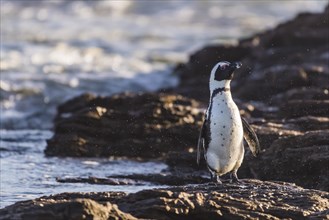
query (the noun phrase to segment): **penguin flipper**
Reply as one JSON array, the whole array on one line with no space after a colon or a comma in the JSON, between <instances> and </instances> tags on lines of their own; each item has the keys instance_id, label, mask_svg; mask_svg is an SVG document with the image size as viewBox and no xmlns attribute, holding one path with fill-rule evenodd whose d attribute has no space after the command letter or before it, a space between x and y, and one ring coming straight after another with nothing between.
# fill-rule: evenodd
<instances>
[{"instance_id":1,"label":"penguin flipper","mask_svg":"<svg viewBox=\"0 0 329 220\"><path fill-rule=\"evenodd\" d=\"M242 124L243 124L244 138L248 144L249 147L254 157L255 155L255 157L259 154L260 150L260 146L259 141L256 134L252 128L246 120L242 117L241 116Z\"/></svg>"},{"instance_id":2,"label":"penguin flipper","mask_svg":"<svg viewBox=\"0 0 329 220\"><path fill-rule=\"evenodd\" d=\"M197 149L197 163L199 166L201 155L201 146L203 149L204 152L205 150L204 142L206 133L206 128L207 120L205 119L204 121L199 135Z\"/></svg>"}]
</instances>

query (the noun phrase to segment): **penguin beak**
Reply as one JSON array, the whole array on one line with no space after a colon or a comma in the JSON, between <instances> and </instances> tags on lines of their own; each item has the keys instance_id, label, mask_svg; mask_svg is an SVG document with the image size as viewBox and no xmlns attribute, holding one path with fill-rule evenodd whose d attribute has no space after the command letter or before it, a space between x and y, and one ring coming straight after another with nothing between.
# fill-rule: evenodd
<instances>
[{"instance_id":1,"label":"penguin beak","mask_svg":"<svg viewBox=\"0 0 329 220\"><path fill-rule=\"evenodd\" d=\"M240 62L233 62L230 64L230 68L229 79L232 79L234 74L234 72L235 70L240 68L242 65L242 63Z\"/></svg>"},{"instance_id":2,"label":"penguin beak","mask_svg":"<svg viewBox=\"0 0 329 220\"><path fill-rule=\"evenodd\" d=\"M231 68L235 69L239 69L242 65L242 63L240 62L232 62L230 66L231 66Z\"/></svg>"}]
</instances>

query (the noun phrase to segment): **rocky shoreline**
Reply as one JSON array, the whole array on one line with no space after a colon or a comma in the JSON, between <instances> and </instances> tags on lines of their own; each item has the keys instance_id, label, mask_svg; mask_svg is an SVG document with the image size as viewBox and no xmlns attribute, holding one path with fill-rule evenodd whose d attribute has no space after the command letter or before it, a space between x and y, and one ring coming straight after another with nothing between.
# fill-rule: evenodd
<instances>
[{"instance_id":1,"label":"rocky shoreline","mask_svg":"<svg viewBox=\"0 0 329 220\"><path fill-rule=\"evenodd\" d=\"M91 94L85 94L68 101L58 107L58 113L55 119L55 135L49 140L45 152L47 156L96 157L121 157L164 160L169 168L158 175L141 175L58 179L59 182L83 182L93 184L116 185L135 185L147 182L175 187L160 189L146 190L133 194L108 192L100 193L66 193L23 202L19 202L0 211L0 219L81 219L85 218L110 219L209 219L213 218L234 219L280 219L284 218L299 219L307 218L322 219L329 218L329 185L329 68L328 64L329 56L328 28L329 6L324 12L316 14L304 13L272 30L241 40L235 45L215 45L207 46L191 55L189 62L178 66L173 73L179 75L180 83L178 87L151 93L130 94L124 93L108 97L101 97ZM211 67L219 60L242 61L243 67L236 74L232 84L232 93L241 113L250 123L257 133L263 150L258 158L253 158L248 150L241 168L237 174L244 179L242 186L225 181L223 185L216 186L207 184L208 180L204 164L198 168L195 161L197 137L202 122L203 112L208 100L208 77ZM304 189L293 184L308 188Z\"/></svg>"},{"instance_id":2,"label":"rocky shoreline","mask_svg":"<svg viewBox=\"0 0 329 220\"><path fill-rule=\"evenodd\" d=\"M55 135L48 143L45 153L49 156L69 156L78 157L82 156L97 157L119 156L149 158L158 158L164 156L167 152L174 151L185 151L194 146L198 136L199 128L203 115L202 111L197 109L199 103L193 100L177 95L158 93L148 93L134 94L124 93L108 97L100 97L90 94L84 94L69 101L58 107L58 114L55 121Z\"/></svg>"},{"instance_id":3,"label":"rocky shoreline","mask_svg":"<svg viewBox=\"0 0 329 220\"><path fill-rule=\"evenodd\" d=\"M325 219L329 217L329 193L315 190L304 189L293 184L281 182L269 182L257 180L245 179L239 184L225 182L221 185L207 184L188 185L165 188L145 190L136 193L128 194L121 192L64 193L51 196L47 196L32 200L17 203L0 211L0 219L55 219L59 220L74 219L160 219L164 220L175 219L306 219Z\"/></svg>"}]
</instances>

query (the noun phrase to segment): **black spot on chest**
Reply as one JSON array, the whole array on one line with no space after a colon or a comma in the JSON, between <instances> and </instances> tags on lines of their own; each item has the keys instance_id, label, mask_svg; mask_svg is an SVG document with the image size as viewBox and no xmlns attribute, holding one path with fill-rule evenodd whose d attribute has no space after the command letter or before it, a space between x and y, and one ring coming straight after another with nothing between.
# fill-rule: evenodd
<instances>
[{"instance_id":1,"label":"black spot on chest","mask_svg":"<svg viewBox=\"0 0 329 220\"><path fill-rule=\"evenodd\" d=\"M212 119L211 117L213 113L214 109L213 110L214 104L217 106L215 107L222 105L224 106L228 104L227 103L225 100L226 99L221 99L222 103L222 104L219 103L214 103L214 98L220 93L222 94L224 90L222 89L217 89L212 93L210 101L208 108L207 121L205 130L206 130L204 137L205 143L204 142L205 146L206 150L207 150L211 141L211 139L212 135L216 135L217 134L212 134L210 128L211 126L209 125L217 125L217 122L212 121ZM224 109L219 111L222 115L225 111ZM226 124L222 127L225 129L226 128ZM222 133L219 135L223 136L224 134ZM219 113L218 111L217 115ZM225 139L226 138L222 139L225 140ZM225 131L224 132L225 134Z\"/></svg>"}]
</instances>

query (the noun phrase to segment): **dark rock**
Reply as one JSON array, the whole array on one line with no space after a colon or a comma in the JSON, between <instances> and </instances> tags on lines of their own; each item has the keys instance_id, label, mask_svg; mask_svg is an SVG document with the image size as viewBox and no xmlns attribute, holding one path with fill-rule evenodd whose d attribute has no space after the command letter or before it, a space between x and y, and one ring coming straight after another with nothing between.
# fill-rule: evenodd
<instances>
[{"instance_id":1,"label":"dark rock","mask_svg":"<svg viewBox=\"0 0 329 220\"><path fill-rule=\"evenodd\" d=\"M87 193L89 194L81 193L64 193L48 197L44 197L34 200L19 202L0 211L0 219L7 219L42 220L46 219L66 220L93 219L107 220L108 219L137 219L132 216L119 210L118 206L107 201L112 201L111 194L112 194L117 198L124 195L123 193Z\"/></svg>"},{"instance_id":2,"label":"dark rock","mask_svg":"<svg viewBox=\"0 0 329 220\"><path fill-rule=\"evenodd\" d=\"M139 185L142 184L135 181L131 181L126 179L110 178L89 177L88 178L76 177L71 177L69 178L56 178L56 181L62 183L86 183L90 184L107 185Z\"/></svg>"},{"instance_id":3,"label":"dark rock","mask_svg":"<svg viewBox=\"0 0 329 220\"><path fill-rule=\"evenodd\" d=\"M206 183L210 181L210 179L206 177L201 176L200 173L196 172L186 173L188 172L175 171L177 172L169 172L157 174L140 174L124 175L120 175L110 176L110 178L126 179L133 180L138 181L136 182L145 181L150 182L154 184L168 185L179 186L179 185L194 184Z\"/></svg>"},{"instance_id":4,"label":"dark rock","mask_svg":"<svg viewBox=\"0 0 329 220\"><path fill-rule=\"evenodd\" d=\"M307 132L304 131L308 129L324 128L328 127L328 118L307 117L307 118L292 119L286 122L279 123L267 122L260 125L253 125L254 128L258 135L263 150L257 158L253 157L249 149L245 143L246 154L241 167L238 172L239 178L254 178L266 180L282 180L297 183L304 187L325 190L329 190L328 166L329 162L329 130L322 130ZM204 159L199 167L196 163L196 152L174 152L167 155L166 162L169 166L168 171L174 173L188 173L197 176L209 175L208 174ZM228 177L223 176L224 179Z\"/></svg>"},{"instance_id":5,"label":"dark rock","mask_svg":"<svg viewBox=\"0 0 329 220\"><path fill-rule=\"evenodd\" d=\"M328 89L324 89L313 87L303 87L299 88L294 88L282 93L280 93L275 96L274 96L272 100L275 105L280 105L289 101L294 100L329 100L329 93Z\"/></svg>"},{"instance_id":6,"label":"dark rock","mask_svg":"<svg viewBox=\"0 0 329 220\"><path fill-rule=\"evenodd\" d=\"M327 154L329 143L319 142L321 135L329 140L325 132L329 125L328 121L329 113L329 77L328 54L329 48L328 39L329 31L328 27L329 5L323 13L304 13L292 20L279 25L273 29L240 41L237 45L226 46L220 45L203 48L192 55L188 63L177 70L181 82L179 87L172 90L203 102L205 107L209 99L208 80L211 67L217 62L225 59L229 61L240 59L244 66L236 72L231 84L233 98L239 107L241 115L247 118L256 132L263 150L259 158L253 158L247 149L245 158L241 168L238 173L240 177L259 178L266 180L281 180L295 182L305 187L328 190L327 168L329 163ZM185 170L185 172L192 172L199 169L194 165L195 153L177 152L168 155L167 162L170 170ZM229 53L228 57L215 55Z\"/></svg>"},{"instance_id":7,"label":"dark rock","mask_svg":"<svg viewBox=\"0 0 329 220\"><path fill-rule=\"evenodd\" d=\"M161 190L148 190L127 196L126 201L118 206L137 217L157 219L215 219L219 218L228 219L239 219L243 218L256 219L292 218L295 219L302 218L312 213L306 214L310 208L317 207L315 212L319 211L323 211L328 208L328 193L313 191L304 190L291 184L283 183L279 183L263 182L255 180L245 180L241 185L231 184L227 183L219 186L213 185L203 185L179 187ZM144 202L152 205L141 206L139 205ZM318 192L323 195L314 198L315 192L319 196ZM138 204L134 204L133 201L138 201Z\"/></svg>"},{"instance_id":8,"label":"dark rock","mask_svg":"<svg viewBox=\"0 0 329 220\"><path fill-rule=\"evenodd\" d=\"M0 210L0 219L112 219L198 219L287 219L302 219L314 217L320 219L324 219L328 218L329 201L329 193L315 190L304 189L293 184L282 182L264 182L257 180L251 180L245 179L239 184L225 182L221 185L209 184L191 185L168 188L145 190L133 194L115 193L111 192L105 193L65 193L17 203Z\"/></svg>"},{"instance_id":9,"label":"dark rock","mask_svg":"<svg viewBox=\"0 0 329 220\"><path fill-rule=\"evenodd\" d=\"M283 24L278 25L278 27L273 30L267 32L261 36L261 44L268 48L277 47L283 47L287 46L291 47L295 46L296 47L303 45L306 47L322 46L328 43L327 37L329 33L328 25L329 21L328 11L324 11L323 13L317 13L319 14L311 13L302 13L298 15L295 19L287 22Z\"/></svg>"},{"instance_id":10,"label":"dark rock","mask_svg":"<svg viewBox=\"0 0 329 220\"><path fill-rule=\"evenodd\" d=\"M198 51L190 56L190 59L188 63L179 67L174 71L180 76L180 85L174 90L176 91L178 89L184 96L196 98L200 100L207 100L209 96L208 83L209 78L209 74L213 66L220 60L235 61L240 60L247 56L250 52L250 45L221 45L213 46L207 46ZM202 99L199 98L202 97Z\"/></svg>"},{"instance_id":11,"label":"dark rock","mask_svg":"<svg viewBox=\"0 0 329 220\"><path fill-rule=\"evenodd\" d=\"M252 126L257 134L260 144L262 147L262 149L265 149L271 146L272 143L276 140L283 137L284 137L296 136L304 134L302 132L296 129L286 127L283 123L266 122L259 125L254 125Z\"/></svg>"},{"instance_id":12,"label":"dark rock","mask_svg":"<svg viewBox=\"0 0 329 220\"><path fill-rule=\"evenodd\" d=\"M323 116L328 117L329 115L329 100L292 100L285 103L282 103L281 108L280 106L281 114L284 116L290 118L305 116L309 115L314 116Z\"/></svg>"},{"instance_id":13,"label":"dark rock","mask_svg":"<svg viewBox=\"0 0 329 220\"><path fill-rule=\"evenodd\" d=\"M329 129L329 118L327 117L319 117L309 116L305 116L303 117L287 120L287 123L291 123L298 126L302 131L322 130L324 130Z\"/></svg>"},{"instance_id":14,"label":"dark rock","mask_svg":"<svg viewBox=\"0 0 329 220\"><path fill-rule=\"evenodd\" d=\"M97 97L93 94L89 93L85 93L73 99L69 100L57 108L58 112L59 113L63 114L64 113L68 113L77 112L85 108L91 101L96 99ZM91 105L90 107L92 107Z\"/></svg>"},{"instance_id":15,"label":"dark rock","mask_svg":"<svg viewBox=\"0 0 329 220\"><path fill-rule=\"evenodd\" d=\"M143 94L121 94L109 97L97 97L92 95L86 94L70 100L59 107L55 123L55 134L53 138L48 141L48 145L45 151L46 155L51 156L120 156L150 158L160 157L171 151L184 151L194 146L197 141L198 134L203 114L198 108L198 102L178 95L145 93Z\"/></svg>"},{"instance_id":16,"label":"dark rock","mask_svg":"<svg viewBox=\"0 0 329 220\"><path fill-rule=\"evenodd\" d=\"M181 79L180 86L174 90L184 95L194 98L203 102L207 102L209 97L208 82L210 71L214 64L221 60L235 61L240 60L243 64L242 68L236 72L232 85L233 97L240 98L246 100L259 100L271 103L272 96L294 88L298 88L308 86L313 86L317 88L328 88L329 73L328 62L328 53L329 49L328 38L329 31L328 27L328 11L321 13L305 13L298 16L292 20L282 24L275 28L247 39L240 40L237 45L213 45L202 49L191 55L189 62L177 70Z\"/></svg>"},{"instance_id":17,"label":"dark rock","mask_svg":"<svg viewBox=\"0 0 329 220\"><path fill-rule=\"evenodd\" d=\"M60 178L56 178L57 182L64 183L83 183L103 185L148 185L151 183L157 185L176 185L197 184L209 182L210 178L202 177L199 172L191 173L184 172L178 171L175 172L164 172L157 174L142 174L120 175L113 175L106 178L95 177L81 178L83 177Z\"/></svg>"},{"instance_id":18,"label":"dark rock","mask_svg":"<svg viewBox=\"0 0 329 220\"><path fill-rule=\"evenodd\" d=\"M329 130L322 130L316 131L307 132L303 135L286 137L277 140L264 152L263 152L258 160L245 160L240 170L242 174L250 172L256 174L256 177L265 180L276 180L293 182L304 187L329 191L329 172L328 168L329 160Z\"/></svg>"},{"instance_id":19,"label":"dark rock","mask_svg":"<svg viewBox=\"0 0 329 220\"><path fill-rule=\"evenodd\" d=\"M175 171L175 169L181 170L183 169L187 169L185 173L191 173L197 170L203 169L202 167L206 168L206 165L205 160L201 159L200 161L200 165L197 165L196 160L197 156L196 151L192 152L171 152L167 155L165 159L165 163L169 166L169 171Z\"/></svg>"},{"instance_id":20,"label":"dark rock","mask_svg":"<svg viewBox=\"0 0 329 220\"><path fill-rule=\"evenodd\" d=\"M310 82L309 82L307 73L304 70L294 66L290 67L279 66L275 66L272 68L263 69L264 73L253 76L250 76L250 80L249 80L244 84L243 88L239 89L240 93L236 94L241 98L246 99L265 100L271 97L271 96L287 90L293 88L298 87L309 86Z\"/></svg>"}]
</instances>

